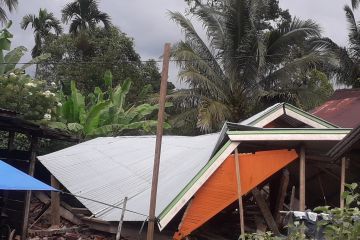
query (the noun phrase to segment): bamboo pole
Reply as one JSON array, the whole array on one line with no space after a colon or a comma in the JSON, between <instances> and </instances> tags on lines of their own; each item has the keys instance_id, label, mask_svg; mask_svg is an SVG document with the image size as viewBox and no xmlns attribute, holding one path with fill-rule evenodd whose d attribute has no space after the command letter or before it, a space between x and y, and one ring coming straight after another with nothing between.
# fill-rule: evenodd
<instances>
[{"instance_id":1,"label":"bamboo pole","mask_svg":"<svg viewBox=\"0 0 360 240\"><path fill-rule=\"evenodd\" d=\"M122 227L125 213L126 209L126 206L128 198L126 197L125 196L123 203L123 205L121 217L119 223L117 232L116 236L116 240L120 240Z\"/></svg>"},{"instance_id":2,"label":"bamboo pole","mask_svg":"<svg viewBox=\"0 0 360 240\"><path fill-rule=\"evenodd\" d=\"M242 197L241 180L240 170L239 163L239 157L238 150L239 149L235 148L235 162L236 172L237 184L237 188L239 207L240 226L241 235L241 239L245 240L245 235L244 218L244 214Z\"/></svg>"},{"instance_id":3,"label":"bamboo pole","mask_svg":"<svg viewBox=\"0 0 360 240\"><path fill-rule=\"evenodd\" d=\"M31 191L26 191L25 201L24 214L22 232L22 236L20 237L24 240L26 239L27 235L28 226L29 214L31 199ZM30 159L29 172L28 172L30 176L34 176L36 160L36 152L37 150L38 140L36 137L32 137L31 142L31 155Z\"/></svg>"},{"instance_id":4,"label":"bamboo pole","mask_svg":"<svg viewBox=\"0 0 360 240\"><path fill-rule=\"evenodd\" d=\"M163 64L161 79L158 116L157 131L156 140L154 161L152 182L150 204L148 225L147 234L147 240L153 240L154 238L155 216L157 191L160 161L161 147L163 131L164 115L166 98L167 90L167 84L169 64L171 47L170 43L166 43L164 47Z\"/></svg>"},{"instance_id":5,"label":"bamboo pole","mask_svg":"<svg viewBox=\"0 0 360 240\"><path fill-rule=\"evenodd\" d=\"M340 188L340 208L344 208L344 201L343 197L342 197L345 190L345 181L346 175L345 177L346 171L346 158L344 157L342 157L341 162L341 171Z\"/></svg>"},{"instance_id":6,"label":"bamboo pole","mask_svg":"<svg viewBox=\"0 0 360 240\"><path fill-rule=\"evenodd\" d=\"M300 153L300 178L299 197L299 210L301 211L305 211L305 183L306 185L305 180L305 147L303 146L301 146Z\"/></svg>"},{"instance_id":7,"label":"bamboo pole","mask_svg":"<svg viewBox=\"0 0 360 240\"><path fill-rule=\"evenodd\" d=\"M51 220L52 228L58 228L60 225L60 193L55 191L52 191L51 194ZM51 186L54 188L59 190L60 186L60 184L56 178L52 175L51 176Z\"/></svg>"}]
</instances>

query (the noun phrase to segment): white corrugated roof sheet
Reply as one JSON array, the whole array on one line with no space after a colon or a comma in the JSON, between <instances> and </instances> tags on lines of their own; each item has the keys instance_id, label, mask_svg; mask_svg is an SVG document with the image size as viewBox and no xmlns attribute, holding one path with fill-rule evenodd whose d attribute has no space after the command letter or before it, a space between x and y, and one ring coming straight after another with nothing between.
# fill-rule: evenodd
<instances>
[{"instance_id":1,"label":"white corrugated roof sheet","mask_svg":"<svg viewBox=\"0 0 360 240\"><path fill-rule=\"evenodd\" d=\"M38 157L41 163L73 194L109 204L121 206L121 202L126 195L129 199L127 209L148 215L155 143L155 136L138 136L134 137L106 137L98 138L46 155ZM209 134L195 137L175 136L163 136L160 170L156 214L157 216L165 208L208 161L218 138L219 134ZM119 221L122 210L105 206L101 204L81 198L77 199L98 218L107 221ZM131 212L126 212L124 221L144 221L147 217Z\"/></svg>"}]
</instances>

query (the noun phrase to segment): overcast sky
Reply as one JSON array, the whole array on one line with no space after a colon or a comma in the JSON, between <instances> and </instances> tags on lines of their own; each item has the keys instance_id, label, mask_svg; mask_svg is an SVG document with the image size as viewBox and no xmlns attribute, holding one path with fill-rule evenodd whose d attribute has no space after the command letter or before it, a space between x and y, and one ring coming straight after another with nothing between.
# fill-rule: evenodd
<instances>
[{"instance_id":1,"label":"overcast sky","mask_svg":"<svg viewBox=\"0 0 360 240\"><path fill-rule=\"evenodd\" d=\"M168 10L184 12L186 5L183 0L101 0L100 3L100 9L106 12L111 16L113 24L117 26L124 32L135 39L135 46L137 51L141 56L143 60L151 58L157 59L162 53L164 43L169 42L173 43L181 39L181 33L178 27L168 19ZM343 7L346 3L350 3L350 0L280 0L280 4L282 8L290 10L291 15L306 19L310 18L317 21L321 25L324 35L330 37L339 44L346 45L347 27ZM13 21L13 25L11 31L15 34L13 46L23 45L30 50L34 43L32 30L21 30L19 24L23 16L29 13L37 13L40 8L46 8L60 18L60 13L61 9L69 0L19 0L19 8L9 16ZM172 66L170 69L170 78L177 86L181 86L176 81L176 69ZM25 60L31 57L28 55Z\"/></svg>"}]
</instances>

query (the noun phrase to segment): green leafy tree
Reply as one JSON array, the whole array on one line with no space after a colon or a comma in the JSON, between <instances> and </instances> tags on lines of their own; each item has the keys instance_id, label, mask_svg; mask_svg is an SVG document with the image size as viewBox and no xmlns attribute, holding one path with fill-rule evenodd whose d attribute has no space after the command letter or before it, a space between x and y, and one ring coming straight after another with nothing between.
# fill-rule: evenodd
<instances>
[{"instance_id":1,"label":"green leafy tree","mask_svg":"<svg viewBox=\"0 0 360 240\"><path fill-rule=\"evenodd\" d=\"M103 92L99 87L96 87L93 93L88 96L87 101L85 96L77 89L74 81L71 82L71 95L63 97L62 104L58 111L60 121L50 123L50 126L61 129L65 129L76 134L81 138L89 138L97 136L115 136L134 131L134 133L145 132L151 131L156 126L157 120L151 120L153 112L158 109L158 105L143 104L126 108L125 98L129 91L131 84L131 80L127 80L122 84L112 89L112 74L108 70L105 74L104 80L107 90ZM168 127L167 123L164 127Z\"/></svg>"},{"instance_id":2,"label":"green leafy tree","mask_svg":"<svg viewBox=\"0 0 360 240\"><path fill-rule=\"evenodd\" d=\"M50 120L52 111L55 110L56 104L56 96L46 84L44 81L36 80L32 79L30 76L25 74L25 69L38 61L47 57L48 56L40 56L19 68L15 67L26 52L26 47L18 47L10 51L11 45L11 39L13 36L8 30L12 23L8 23L6 27L0 31L0 108L4 108L22 113L24 118L31 120Z\"/></svg>"},{"instance_id":3,"label":"green leafy tree","mask_svg":"<svg viewBox=\"0 0 360 240\"><path fill-rule=\"evenodd\" d=\"M110 29L111 25L111 20L110 16L106 13L100 11L98 7L98 2L95 0L76 0L67 4L62 10L62 18L63 22L67 24L67 23L71 21L69 31L70 33L75 34L81 31L91 29L89 30L94 30L98 23L102 22L105 28L106 29Z\"/></svg>"},{"instance_id":4,"label":"green leafy tree","mask_svg":"<svg viewBox=\"0 0 360 240\"><path fill-rule=\"evenodd\" d=\"M171 17L181 28L185 35L185 40L178 43L173 49L172 54L179 64L180 69L179 78L189 85L189 89L178 91L171 96L176 106L188 109L190 114L197 114L197 126L203 131L214 131L220 128L225 120L237 121L245 117L254 110L260 96L277 93L277 98L283 101L289 97L282 99L283 93L288 92L288 86L292 86L295 78L293 73L301 69L305 70L314 65L324 60L322 55L302 48L308 39L320 36L319 26L311 20L302 21L294 18L289 24L275 24L271 29L264 27L263 23L270 20L264 14L268 8L265 1L258 0L254 1L232 0L223 2L223 6L216 10L206 5L201 5L192 13L202 24L206 32L207 40L202 38L189 19L177 12L170 12ZM294 94L291 101L296 102ZM298 49L299 48L303 51L293 51Z\"/></svg>"},{"instance_id":5,"label":"green leafy tree","mask_svg":"<svg viewBox=\"0 0 360 240\"><path fill-rule=\"evenodd\" d=\"M0 2L0 21L3 23L7 22L8 20L7 14L5 8L6 8L11 12L15 9L17 8L18 4L18 0L4 0Z\"/></svg>"},{"instance_id":6,"label":"green leafy tree","mask_svg":"<svg viewBox=\"0 0 360 240\"><path fill-rule=\"evenodd\" d=\"M134 40L113 26L109 31L101 28L97 28L91 32L86 32L86 37L82 35L75 37L70 34L64 34L51 41L47 41L44 45L44 52L51 55L49 63L39 64L39 76L45 79L49 82L60 82L65 93L70 93L70 82L75 79L77 87L86 95L92 92L95 87L99 87L103 89L105 86L102 80L104 74L107 69L111 71L114 77L114 86L121 84L127 79L131 79L134 84L126 98L131 102L143 100L145 96L139 96L140 92L145 92L152 93L153 90L145 91L148 84L157 84L157 80L156 71L158 71L156 64L150 64L142 63L139 55L134 48Z\"/></svg>"},{"instance_id":7,"label":"green leafy tree","mask_svg":"<svg viewBox=\"0 0 360 240\"><path fill-rule=\"evenodd\" d=\"M49 37L52 33L52 29L56 35L60 35L62 32L62 27L60 22L52 13L48 13L46 9L40 9L37 16L33 14L29 14L23 17L21 24L21 28L25 30L30 24L34 32L35 41L35 45L32 51L32 57L34 58L42 54L42 46L44 42L46 37Z\"/></svg>"}]
</instances>

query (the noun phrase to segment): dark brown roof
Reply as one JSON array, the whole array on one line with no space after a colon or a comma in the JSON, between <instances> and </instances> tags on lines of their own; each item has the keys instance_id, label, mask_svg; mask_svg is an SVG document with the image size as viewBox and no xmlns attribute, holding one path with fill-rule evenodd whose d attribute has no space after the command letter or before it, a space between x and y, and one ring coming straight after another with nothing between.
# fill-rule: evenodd
<instances>
[{"instance_id":1,"label":"dark brown roof","mask_svg":"<svg viewBox=\"0 0 360 240\"><path fill-rule=\"evenodd\" d=\"M335 161L348 154L353 150L357 150L360 149L360 124L359 126L355 128L348 134L343 138L343 140L338 143L329 151L327 155L328 155Z\"/></svg>"},{"instance_id":2,"label":"dark brown roof","mask_svg":"<svg viewBox=\"0 0 360 240\"><path fill-rule=\"evenodd\" d=\"M54 139L69 141L77 141L77 139L70 135L61 131L54 129L49 128L23 119L19 116L17 112L12 111L4 109L0 109L0 130L5 131L9 131L27 134L33 136L41 138Z\"/></svg>"},{"instance_id":3,"label":"dark brown roof","mask_svg":"<svg viewBox=\"0 0 360 240\"><path fill-rule=\"evenodd\" d=\"M311 113L316 116L321 118L343 128L354 128L360 124L360 89L343 89L339 90L336 90L330 99L322 105L314 109Z\"/></svg>"}]
</instances>

